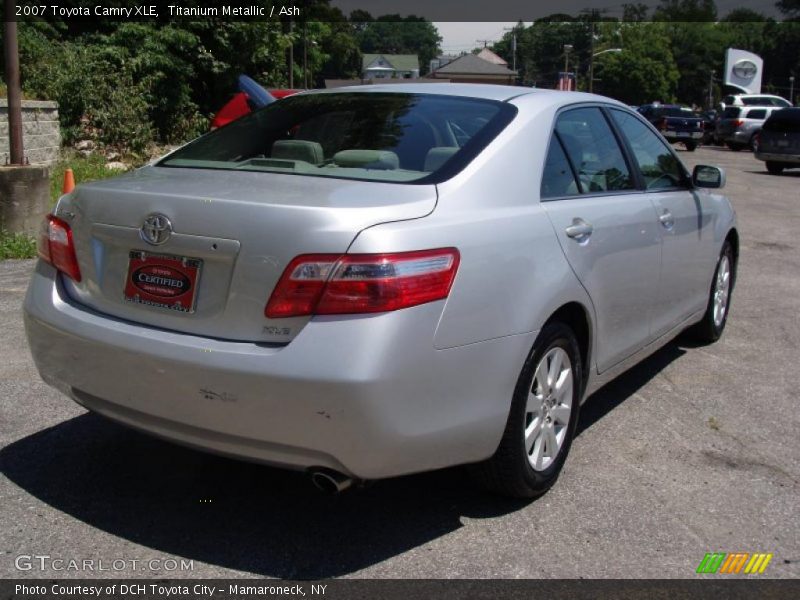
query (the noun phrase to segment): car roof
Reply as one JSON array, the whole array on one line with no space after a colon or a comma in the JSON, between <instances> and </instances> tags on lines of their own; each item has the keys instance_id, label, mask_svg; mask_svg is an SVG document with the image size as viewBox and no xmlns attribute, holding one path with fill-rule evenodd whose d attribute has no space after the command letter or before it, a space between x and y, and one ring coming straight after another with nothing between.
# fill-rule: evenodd
<instances>
[{"instance_id":1,"label":"car roof","mask_svg":"<svg viewBox=\"0 0 800 600\"><path fill-rule=\"evenodd\" d=\"M323 90L312 90L303 94L367 93L399 93L441 95L459 97L484 99L504 102L522 100L541 105L561 105L585 102L603 102L628 107L624 104L611 98L593 94L571 91L562 91L528 87L491 84L457 83L400 83L396 84L374 84L342 87Z\"/></svg>"},{"instance_id":2,"label":"car roof","mask_svg":"<svg viewBox=\"0 0 800 600\"><path fill-rule=\"evenodd\" d=\"M348 86L323 90L314 90L306 93L321 93L325 94L334 93L376 93L383 92L444 95L487 99L501 101L506 101L519 95L532 92L534 88L489 84L458 84L441 82L443 83L408 83L386 84L373 84L354 86Z\"/></svg>"}]
</instances>

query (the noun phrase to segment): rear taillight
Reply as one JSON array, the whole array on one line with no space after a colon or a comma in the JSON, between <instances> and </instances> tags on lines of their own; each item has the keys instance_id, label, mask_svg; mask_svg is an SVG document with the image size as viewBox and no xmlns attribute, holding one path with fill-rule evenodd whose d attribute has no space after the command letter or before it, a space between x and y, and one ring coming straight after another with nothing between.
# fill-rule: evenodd
<instances>
[{"instance_id":1,"label":"rear taillight","mask_svg":"<svg viewBox=\"0 0 800 600\"><path fill-rule=\"evenodd\" d=\"M732 122L733 127L737 128L742 126L744 123L744 121L740 119L737 119Z\"/></svg>"},{"instance_id":2,"label":"rear taillight","mask_svg":"<svg viewBox=\"0 0 800 600\"><path fill-rule=\"evenodd\" d=\"M657 121L656 126L660 131L665 131L667 128L667 122L666 118L662 118Z\"/></svg>"},{"instance_id":3,"label":"rear taillight","mask_svg":"<svg viewBox=\"0 0 800 600\"><path fill-rule=\"evenodd\" d=\"M66 222L52 215L48 215L43 221L40 230L38 244L38 255L45 261L52 265L58 270L79 283L82 279L75 252L71 228Z\"/></svg>"},{"instance_id":4,"label":"rear taillight","mask_svg":"<svg viewBox=\"0 0 800 600\"><path fill-rule=\"evenodd\" d=\"M459 264L459 252L454 248L386 254L316 255L301 255L292 260L283 273L265 308L267 318L275 318L319 314L351 314L393 311L447 298Z\"/></svg>"}]
</instances>

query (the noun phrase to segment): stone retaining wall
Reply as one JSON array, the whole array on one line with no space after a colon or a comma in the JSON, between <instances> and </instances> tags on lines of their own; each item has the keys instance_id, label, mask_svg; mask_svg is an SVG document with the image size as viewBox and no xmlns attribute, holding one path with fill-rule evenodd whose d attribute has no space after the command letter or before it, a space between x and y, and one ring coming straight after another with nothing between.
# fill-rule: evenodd
<instances>
[{"instance_id":1,"label":"stone retaining wall","mask_svg":"<svg viewBox=\"0 0 800 600\"><path fill-rule=\"evenodd\" d=\"M58 159L61 140L58 112L58 103L51 101L22 100L22 117L24 154L30 164L49 165L55 163ZM0 166L7 164L9 157L8 118L8 109L7 98L0 98Z\"/></svg>"}]
</instances>

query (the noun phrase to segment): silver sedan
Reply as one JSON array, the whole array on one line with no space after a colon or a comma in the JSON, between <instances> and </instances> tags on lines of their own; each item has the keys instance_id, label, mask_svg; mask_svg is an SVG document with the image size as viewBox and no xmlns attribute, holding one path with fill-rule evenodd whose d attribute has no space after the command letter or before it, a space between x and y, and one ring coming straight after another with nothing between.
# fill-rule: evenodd
<instances>
[{"instance_id":1,"label":"silver sedan","mask_svg":"<svg viewBox=\"0 0 800 600\"><path fill-rule=\"evenodd\" d=\"M41 378L90 410L152 434L201 449L309 472L320 487L338 491L351 483L469 463L479 481L503 494L530 498L546 491L555 481L567 457L583 400L593 391L686 329L703 342L715 342L725 328L739 250L735 216L727 199L709 190L724 186L724 173L714 166L699 166L690 174L656 129L626 106L601 96L499 86L432 83L366 87L300 94L277 102L197 139L150 165L116 178L88 184L61 198L42 228L37 266L24 305L27 334Z\"/></svg>"}]
</instances>

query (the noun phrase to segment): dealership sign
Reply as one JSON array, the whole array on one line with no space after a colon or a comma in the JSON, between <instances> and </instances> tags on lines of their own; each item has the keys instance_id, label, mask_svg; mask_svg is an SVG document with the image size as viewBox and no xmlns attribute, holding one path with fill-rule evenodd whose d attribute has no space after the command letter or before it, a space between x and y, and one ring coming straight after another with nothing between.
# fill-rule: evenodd
<instances>
[{"instance_id":1,"label":"dealership sign","mask_svg":"<svg viewBox=\"0 0 800 600\"><path fill-rule=\"evenodd\" d=\"M737 88L743 92L748 93L760 93L761 89L763 65L763 60L757 55L744 50L729 48L726 52L725 60L724 81L725 85Z\"/></svg>"}]
</instances>

